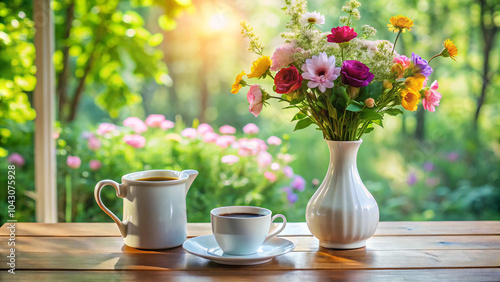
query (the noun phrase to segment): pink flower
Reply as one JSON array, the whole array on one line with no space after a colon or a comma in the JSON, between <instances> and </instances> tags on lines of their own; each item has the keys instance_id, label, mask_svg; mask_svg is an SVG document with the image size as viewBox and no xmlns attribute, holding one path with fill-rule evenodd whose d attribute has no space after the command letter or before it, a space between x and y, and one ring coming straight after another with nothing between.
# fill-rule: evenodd
<instances>
[{"instance_id":1,"label":"pink flower","mask_svg":"<svg viewBox=\"0 0 500 282\"><path fill-rule=\"evenodd\" d=\"M279 170L281 167L279 163L274 162L274 163L271 164L271 170Z\"/></svg>"},{"instance_id":2,"label":"pink flower","mask_svg":"<svg viewBox=\"0 0 500 282\"><path fill-rule=\"evenodd\" d=\"M70 168L74 169L78 169L81 165L81 159L77 156L68 156L67 160L67 164Z\"/></svg>"},{"instance_id":3,"label":"pink flower","mask_svg":"<svg viewBox=\"0 0 500 282\"><path fill-rule=\"evenodd\" d=\"M335 57L333 56L327 57L326 53L322 52L319 56L313 56L312 59L307 59L305 64L303 64L302 69L303 70L302 77L305 79L309 80L307 86L310 88L314 88L318 87L320 91L324 93L327 88L333 88L334 84L333 81L337 79L341 72L341 67L335 67Z\"/></svg>"},{"instance_id":4,"label":"pink flower","mask_svg":"<svg viewBox=\"0 0 500 282\"><path fill-rule=\"evenodd\" d=\"M292 181L291 183L291 187L299 191L304 191L306 183L305 179L299 175L296 175Z\"/></svg>"},{"instance_id":5,"label":"pink flower","mask_svg":"<svg viewBox=\"0 0 500 282\"><path fill-rule=\"evenodd\" d=\"M145 121L146 125L150 127L161 127L162 122L165 120L165 116L164 115L156 114L152 114L148 116Z\"/></svg>"},{"instance_id":6,"label":"pink flower","mask_svg":"<svg viewBox=\"0 0 500 282\"><path fill-rule=\"evenodd\" d=\"M93 151L97 151L101 147L101 143L100 143L99 139L96 138L92 136L87 141L88 148Z\"/></svg>"},{"instance_id":7,"label":"pink flower","mask_svg":"<svg viewBox=\"0 0 500 282\"><path fill-rule=\"evenodd\" d=\"M205 135L205 134L210 132L214 132L212 126L208 125L210 124L203 123L201 125L200 123L198 127L197 128L197 132L201 135Z\"/></svg>"},{"instance_id":8,"label":"pink flower","mask_svg":"<svg viewBox=\"0 0 500 282\"><path fill-rule=\"evenodd\" d=\"M316 178L312 180L312 185L314 186L318 186L320 184L319 179Z\"/></svg>"},{"instance_id":9,"label":"pink flower","mask_svg":"<svg viewBox=\"0 0 500 282\"><path fill-rule=\"evenodd\" d=\"M161 129L166 130L170 129L175 127L175 123L169 120L166 120L162 121L162 122L160 126Z\"/></svg>"},{"instance_id":10,"label":"pink flower","mask_svg":"<svg viewBox=\"0 0 500 282\"><path fill-rule=\"evenodd\" d=\"M264 167L270 165L272 162L272 158L271 154L266 151L262 151L258 154L257 159L257 161L260 167Z\"/></svg>"},{"instance_id":11,"label":"pink flower","mask_svg":"<svg viewBox=\"0 0 500 282\"><path fill-rule=\"evenodd\" d=\"M147 131L147 125L140 119L136 117L128 117L128 118L124 120L123 125L129 127L131 127L134 131L134 132L139 134L140 133Z\"/></svg>"},{"instance_id":12,"label":"pink flower","mask_svg":"<svg viewBox=\"0 0 500 282\"><path fill-rule=\"evenodd\" d=\"M203 137L203 142L208 143L215 143L218 138L218 134L213 132L210 132L206 133Z\"/></svg>"},{"instance_id":13,"label":"pink flower","mask_svg":"<svg viewBox=\"0 0 500 282\"><path fill-rule=\"evenodd\" d=\"M106 134L111 133L116 130L116 126L114 124L108 123L101 123L98 128L97 130L97 134L102 136L102 135Z\"/></svg>"},{"instance_id":14,"label":"pink flower","mask_svg":"<svg viewBox=\"0 0 500 282\"><path fill-rule=\"evenodd\" d=\"M229 125L224 125L219 128L219 132L222 134L234 134L236 133L236 129L233 127Z\"/></svg>"},{"instance_id":15,"label":"pink flower","mask_svg":"<svg viewBox=\"0 0 500 282\"><path fill-rule=\"evenodd\" d=\"M270 145L281 145L282 141L281 139L275 136L272 136L267 139L267 143Z\"/></svg>"},{"instance_id":16,"label":"pink flower","mask_svg":"<svg viewBox=\"0 0 500 282\"><path fill-rule=\"evenodd\" d=\"M242 138L238 140L238 142L233 146L238 149L238 153L240 156L244 156L257 155L259 152L267 150L267 146L263 140L256 138L249 139L243 138Z\"/></svg>"},{"instance_id":17,"label":"pink flower","mask_svg":"<svg viewBox=\"0 0 500 282\"><path fill-rule=\"evenodd\" d=\"M288 163L292 161L293 159L292 155L288 154L283 154L279 153L278 155L278 159L280 159L284 161L282 162Z\"/></svg>"},{"instance_id":18,"label":"pink flower","mask_svg":"<svg viewBox=\"0 0 500 282\"><path fill-rule=\"evenodd\" d=\"M135 148L140 148L144 147L146 143L146 140L143 136L139 135L126 135L123 137L123 141L127 144Z\"/></svg>"},{"instance_id":19,"label":"pink flower","mask_svg":"<svg viewBox=\"0 0 500 282\"><path fill-rule=\"evenodd\" d=\"M277 178L277 176L273 173L268 171L264 173L264 177L270 181L271 182L275 182Z\"/></svg>"},{"instance_id":20,"label":"pink flower","mask_svg":"<svg viewBox=\"0 0 500 282\"><path fill-rule=\"evenodd\" d=\"M259 85L251 85L249 90L247 94L247 99L250 105L249 106L249 111L256 117L259 115L263 107L262 94Z\"/></svg>"},{"instance_id":21,"label":"pink flower","mask_svg":"<svg viewBox=\"0 0 500 282\"><path fill-rule=\"evenodd\" d=\"M340 27L336 27L331 29L332 34L327 35L327 40L328 42L337 43L341 43L348 42L356 37L357 37L357 33L355 32L353 28L351 28L348 26L342 26Z\"/></svg>"},{"instance_id":22,"label":"pink flower","mask_svg":"<svg viewBox=\"0 0 500 282\"><path fill-rule=\"evenodd\" d=\"M197 137L197 133L196 129L192 128L185 128L187 129L182 130L181 135L182 136L186 138L193 139L195 139Z\"/></svg>"},{"instance_id":23,"label":"pink flower","mask_svg":"<svg viewBox=\"0 0 500 282\"><path fill-rule=\"evenodd\" d=\"M437 91L438 87L438 83L436 79L431 85L430 89L429 90L425 90L424 95L425 96L422 102L424 109L434 113L435 110L435 106L439 106L441 97L442 97L440 93L438 92Z\"/></svg>"},{"instance_id":24,"label":"pink flower","mask_svg":"<svg viewBox=\"0 0 500 282\"><path fill-rule=\"evenodd\" d=\"M249 134L257 134L259 131L259 127L253 123L249 123L243 127L243 129L244 133Z\"/></svg>"},{"instance_id":25,"label":"pink flower","mask_svg":"<svg viewBox=\"0 0 500 282\"><path fill-rule=\"evenodd\" d=\"M411 59L403 55L401 55L398 57L393 58L393 63L396 64L400 64L402 66L403 70L407 69L410 65L411 63Z\"/></svg>"},{"instance_id":26,"label":"pink flower","mask_svg":"<svg viewBox=\"0 0 500 282\"><path fill-rule=\"evenodd\" d=\"M239 157L234 155L226 155L221 158L221 162L224 163L228 164L230 165L235 163L239 161Z\"/></svg>"},{"instance_id":27,"label":"pink flower","mask_svg":"<svg viewBox=\"0 0 500 282\"><path fill-rule=\"evenodd\" d=\"M90 168L90 169L95 171L99 169L102 165L100 161L95 160L91 160L89 164Z\"/></svg>"},{"instance_id":28,"label":"pink flower","mask_svg":"<svg viewBox=\"0 0 500 282\"><path fill-rule=\"evenodd\" d=\"M53 132L52 135L53 140L54 139L58 139L60 135L59 132Z\"/></svg>"},{"instance_id":29,"label":"pink flower","mask_svg":"<svg viewBox=\"0 0 500 282\"><path fill-rule=\"evenodd\" d=\"M215 141L216 145L222 148L226 148L236 141L236 137L231 135L220 135L222 136L218 136L217 140Z\"/></svg>"},{"instance_id":30,"label":"pink flower","mask_svg":"<svg viewBox=\"0 0 500 282\"><path fill-rule=\"evenodd\" d=\"M285 166L283 169L283 173L284 173L286 177L291 178L295 175L294 174L293 169L289 166Z\"/></svg>"},{"instance_id":31,"label":"pink flower","mask_svg":"<svg viewBox=\"0 0 500 282\"><path fill-rule=\"evenodd\" d=\"M301 48L295 48L290 44L284 44L276 49L273 54L271 58L272 64L270 70L273 71L277 71L284 67L288 66L289 65L294 61L293 56L296 52L300 52Z\"/></svg>"},{"instance_id":32,"label":"pink flower","mask_svg":"<svg viewBox=\"0 0 500 282\"><path fill-rule=\"evenodd\" d=\"M447 157L448 161L453 162L457 161L459 158L459 154L456 152L451 152L449 153L448 153Z\"/></svg>"},{"instance_id":33,"label":"pink flower","mask_svg":"<svg viewBox=\"0 0 500 282\"><path fill-rule=\"evenodd\" d=\"M13 154L9 155L8 159L7 159L10 164L21 167L25 164L25 160L24 159L20 154L16 153L11 153Z\"/></svg>"}]
</instances>

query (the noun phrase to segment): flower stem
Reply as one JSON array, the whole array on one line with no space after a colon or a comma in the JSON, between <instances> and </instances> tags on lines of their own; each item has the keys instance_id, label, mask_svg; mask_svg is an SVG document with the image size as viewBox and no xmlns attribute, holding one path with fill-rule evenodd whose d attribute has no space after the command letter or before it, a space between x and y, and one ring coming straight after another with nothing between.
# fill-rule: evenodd
<instances>
[{"instance_id":1,"label":"flower stem","mask_svg":"<svg viewBox=\"0 0 500 282\"><path fill-rule=\"evenodd\" d=\"M71 178L70 174L67 174L66 177L65 181L66 191L66 203L65 218L66 222L71 222L72 202L72 185Z\"/></svg>"},{"instance_id":2,"label":"flower stem","mask_svg":"<svg viewBox=\"0 0 500 282\"><path fill-rule=\"evenodd\" d=\"M428 64L435 58L441 56L441 53L437 54L431 58L429 59Z\"/></svg>"},{"instance_id":3,"label":"flower stem","mask_svg":"<svg viewBox=\"0 0 500 282\"><path fill-rule=\"evenodd\" d=\"M392 54L394 53L395 47L399 37L402 32L401 30L399 31L394 43L393 47Z\"/></svg>"}]
</instances>

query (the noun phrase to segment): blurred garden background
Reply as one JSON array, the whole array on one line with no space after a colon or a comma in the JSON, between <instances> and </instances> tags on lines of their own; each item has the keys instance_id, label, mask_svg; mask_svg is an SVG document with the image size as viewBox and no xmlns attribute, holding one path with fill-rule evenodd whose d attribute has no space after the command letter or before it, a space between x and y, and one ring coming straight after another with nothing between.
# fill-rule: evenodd
<instances>
[{"instance_id":1,"label":"blurred garden background","mask_svg":"<svg viewBox=\"0 0 500 282\"><path fill-rule=\"evenodd\" d=\"M284 40L279 36L289 18L281 12L281 0L236 1L228 0L54 0L51 4L55 14L56 50L53 58L56 68L57 100L56 129L58 184L58 221L110 221L95 203L93 196L94 186L101 179L119 180L123 174L144 169L196 169L201 172L187 196L189 222L208 222L210 208L223 205L258 205L286 215L289 221L304 221L306 204L325 175L328 165L328 150L320 132L312 127L293 133L292 111L283 110L281 105L272 102L256 119L249 111L244 90L234 96L230 91L235 75L243 70L248 71L256 56L247 51L247 43L240 34L239 20L248 19L266 45L265 54L270 55ZM378 30L376 38L394 41L396 35L386 29L390 16L402 14L415 21L414 29L400 38L396 52L409 56L412 50L427 59L441 51L444 39L452 39L460 50L456 62L439 58L430 80L439 80L439 90L443 97L436 112L405 112L403 117L387 117L383 126L364 136L357 161L361 177L378 202L381 220L500 220L500 38L500 3L495 0L456 0L442 1L420 0L362 0L360 25L370 24ZM35 86L33 2L22 0L0 1L0 177L3 187L0 191L0 222L5 222L7 213L7 165L16 164L17 220L35 221L33 121L37 113L32 109L33 91ZM315 0L308 3L308 10L321 12L327 19L321 30L326 31L338 25L344 0ZM121 218L122 201L111 188L103 190L104 203Z\"/></svg>"}]
</instances>

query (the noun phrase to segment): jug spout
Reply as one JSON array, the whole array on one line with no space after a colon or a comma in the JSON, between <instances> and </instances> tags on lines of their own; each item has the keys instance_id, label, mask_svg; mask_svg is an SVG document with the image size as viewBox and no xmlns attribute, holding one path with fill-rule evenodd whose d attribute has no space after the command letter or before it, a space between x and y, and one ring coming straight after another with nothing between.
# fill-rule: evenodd
<instances>
[{"instance_id":1,"label":"jug spout","mask_svg":"<svg viewBox=\"0 0 500 282\"><path fill-rule=\"evenodd\" d=\"M194 181L197 176L198 176L199 172L195 170L183 170L182 173L186 174L188 177L188 179L186 183L186 189L185 193L187 194L188 191L191 185Z\"/></svg>"}]
</instances>

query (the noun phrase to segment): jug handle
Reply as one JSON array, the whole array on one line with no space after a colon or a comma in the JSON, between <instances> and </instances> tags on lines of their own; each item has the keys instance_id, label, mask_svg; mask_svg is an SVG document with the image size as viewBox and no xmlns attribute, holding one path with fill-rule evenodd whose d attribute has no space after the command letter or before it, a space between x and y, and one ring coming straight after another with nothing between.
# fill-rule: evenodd
<instances>
[{"instance_id":1,"label":"jug handle","mask_svg":"<svg viewBox=\"0 0 500 282\"><path fill-rule=\"evenodd\" d=\"M199 172L195 170L182 170L184 171L180 172L188 175L188 179L186 183L186 189L185 193L187 194L190 187L194 181L197 176L198 176Z\"/></svg>"},{"instance_id":2,"label":"jug handle","mask_svg":"<svg viewBox=\"0 0 500 282\"><path fill-rule=\"evenodd\" d=\"M109 185L114 187L116 191L116 195L121 198L124 198L125 194L125 189L123 188L123 184L120 184L112 180L102 180L96 184L94 193L95 199L100 208L108 215L111 217L118 226L122 237L126 237L126 231L125 224L111 211L104 205L101 199L101 194L100 196L101 191L105 186Z\"/></svg>"}]
</instances>

